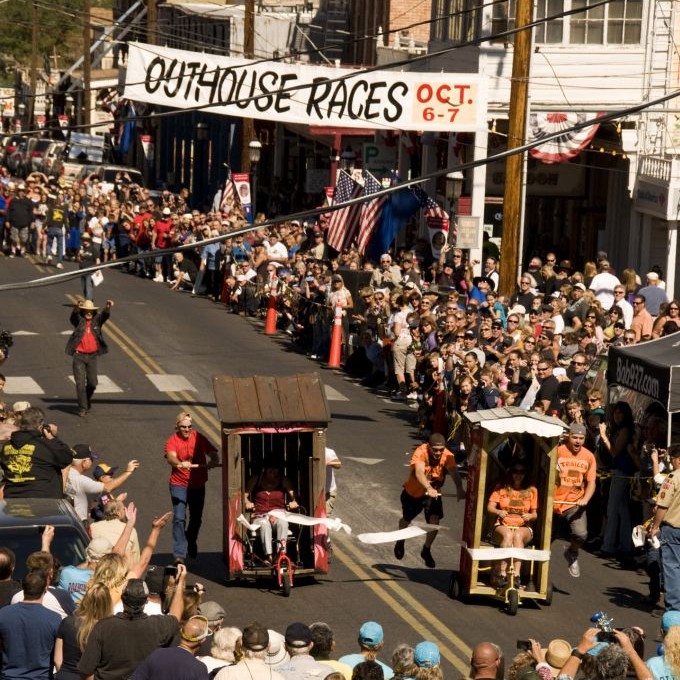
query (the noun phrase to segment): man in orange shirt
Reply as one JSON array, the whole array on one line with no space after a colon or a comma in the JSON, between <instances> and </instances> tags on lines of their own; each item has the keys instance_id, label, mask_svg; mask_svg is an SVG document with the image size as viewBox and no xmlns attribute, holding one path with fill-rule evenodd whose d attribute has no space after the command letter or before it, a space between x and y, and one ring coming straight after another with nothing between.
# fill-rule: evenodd
<instances>
[{"instance_id":1,"label":"man in orange shirt","mask_svg":"<svg viewBox=\"0 0 680 680\"><path fill-rule=\"evenodd\" d=\"M554 511L557 521L568 524L570 536L570 545L566 547L564 554L571 577L580 577L580 568L578 562L578 554L580 547L587 538L587 524L586 507L595 492L596 484L596 459L592 452L584 447L586 428L583 424L574 423L570 425L566 442L557 448L557 470L556 487L554 493Z\"/></svg>"},{"instance_id":2,"label":"man in orange shirt","mask_svg":"<svg viewBox=\"0 0 680 680\"><path fill-rule=\"evenodd\" d=\"M441 492L447 473L452 477L456 486L458 500L464 499L464 490L458 473L454 454L446 448L446 441L443 435L434 432L426 443L416 448L411 459L409 476L404 484L401 496L402 516L399 522L399 529L407 528L413 519L423 510L427 524L438 525L444 515ZM427 533L421 556L429 568L434 568L436 564L431 554L431 547L437 535L437 529ZM400 540L395 543L394 550L395 557L400 561L404 555L404 540Z\"/></svg>"}]
</instances>

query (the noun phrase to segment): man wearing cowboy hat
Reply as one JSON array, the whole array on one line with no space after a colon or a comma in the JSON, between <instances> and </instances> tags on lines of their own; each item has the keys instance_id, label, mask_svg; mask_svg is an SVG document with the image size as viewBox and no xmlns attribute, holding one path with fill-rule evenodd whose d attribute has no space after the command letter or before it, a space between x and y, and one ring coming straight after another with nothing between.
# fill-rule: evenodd
<instances>
[{"instance_id":1,"label":"man wearing cowboy hat","mask_svg":"<svg viewBox=\"0 0 680 680\"><path fill-rule=\"evenodd\" d=\"M101 312L91 300L81 300L74 306L70 318L71 323L75 328L66 346L66 353L73 357L73 371L79 408L78 415L82 417L87 414L91 406L91 400L97 386L97 357L109 351L103 336L102 327L110 315L110 311L114 304L112 300L107 300L105 307Z\"/></svg>"}]
</instances>

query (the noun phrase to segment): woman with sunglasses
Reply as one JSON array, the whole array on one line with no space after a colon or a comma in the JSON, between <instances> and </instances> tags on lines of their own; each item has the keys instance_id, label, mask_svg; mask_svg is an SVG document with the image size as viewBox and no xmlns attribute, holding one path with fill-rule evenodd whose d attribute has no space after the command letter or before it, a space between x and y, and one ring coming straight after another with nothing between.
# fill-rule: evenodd
<instances>
[{"instance_id":1,"label":"woman with sunglasses","mask_svg":"<svg viewBox=\"0 0 680 680\"><path fill-rule=\"evenodd\" d=\"M677 299L673 299L669 303L665 304L660 307L659 315L656 320L653 327L652 336L654 339L662 336L664 327L667 322L673 322L680 326L680 303Z\"/></svg>"},{"instance_id":2,"label":"woman with sunglasses","mask_svg":"<svg viewBox=\"0 0 680 680\"><path fill-rule=\"evenodd\" d=\"M505 479L494 488L489 498L487 512L495 517L494 537L499 548L524 548L531 542L533 535L531 524L537 519L538 499L538 489L529 483L526 466L521 463L514 463L505 475ZM500 560L494 564L491 585L495 587L504 587L507 583L507 560ZM520 587L521 560L514 560L514 586Z\"/></svg>"},{"instance_id":3,"label":"woman with sunglasses","mask_svg":"<svg viewBox=\"0 0 680 680\"><path fill-rule=\"evenodd\" d=\"M624 321L623 310L618 305L614 305L608 312L608 320L609 322L603 330L603 337L605 342L611 342L615 337L615 324L620 321Z\"/></svg>"}]
</instances>

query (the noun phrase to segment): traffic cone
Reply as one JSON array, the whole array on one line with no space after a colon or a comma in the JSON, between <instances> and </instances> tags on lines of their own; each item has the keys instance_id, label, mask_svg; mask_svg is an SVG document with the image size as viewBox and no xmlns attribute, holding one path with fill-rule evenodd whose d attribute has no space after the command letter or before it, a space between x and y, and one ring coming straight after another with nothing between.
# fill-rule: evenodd
<instances>
[{"instance_id":1,"label":"traffic cone","mask_svg":"<svg viewBox=\"0 0 680 680\"><path fill-rule=\"evenodd\" d=\"M277 291L275 285L271 285L268 300L265 324L265 335L276 335L277 313Z\"/></svg>"},{"instance_id":2,"label":"traffic cone","mask_svg":"<svg viewBox=\"0 0 680 680\"><path fill-rule=\"evenodd\" d=\"M335 315L334 317L328 365L329 368L340 368L341 364L342 342L342 314L343 310L342 305L338 303L335 308Z\"/></svg>"}]
</instances>

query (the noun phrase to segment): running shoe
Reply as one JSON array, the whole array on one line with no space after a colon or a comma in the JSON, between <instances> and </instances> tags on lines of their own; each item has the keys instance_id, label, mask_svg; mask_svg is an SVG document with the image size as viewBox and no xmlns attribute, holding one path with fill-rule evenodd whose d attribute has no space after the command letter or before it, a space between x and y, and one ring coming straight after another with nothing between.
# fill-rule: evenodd
<instances>
[{"instance_id":1,"label":"running shoe","mask_svg":"<svg viewBox=\"0 0 680 680\"><path fill-rule=\"evenodd\" d=\"M397 560L402 560L404 556L405 548L405 540L400 540L395 543L394 548L394 555Z\"/></svg>"},{"instance_id":2,"label":"running shoe","mask_svg":"<svg viewBox=\"0 0 680 680\"><path fill-rule=\"evenodd\" d=\"M580 567L579 567L577 555L575 555L569 550L568 546L564 551L564 556L568 566L568 570L571 576L575 578L580 577Z\"/></svg>"},{"instance_id":3,"label":"running shoe","mask_svg":"<svg viewBox=\"0 0 680 680\"><path fill-rule=\"evenodd\" d=\"M423 560L428 568L435 568L436 564L434 559L432 556L430 548L425 545L422 550L420 555Z\"/></svg>"}]
</instances>

